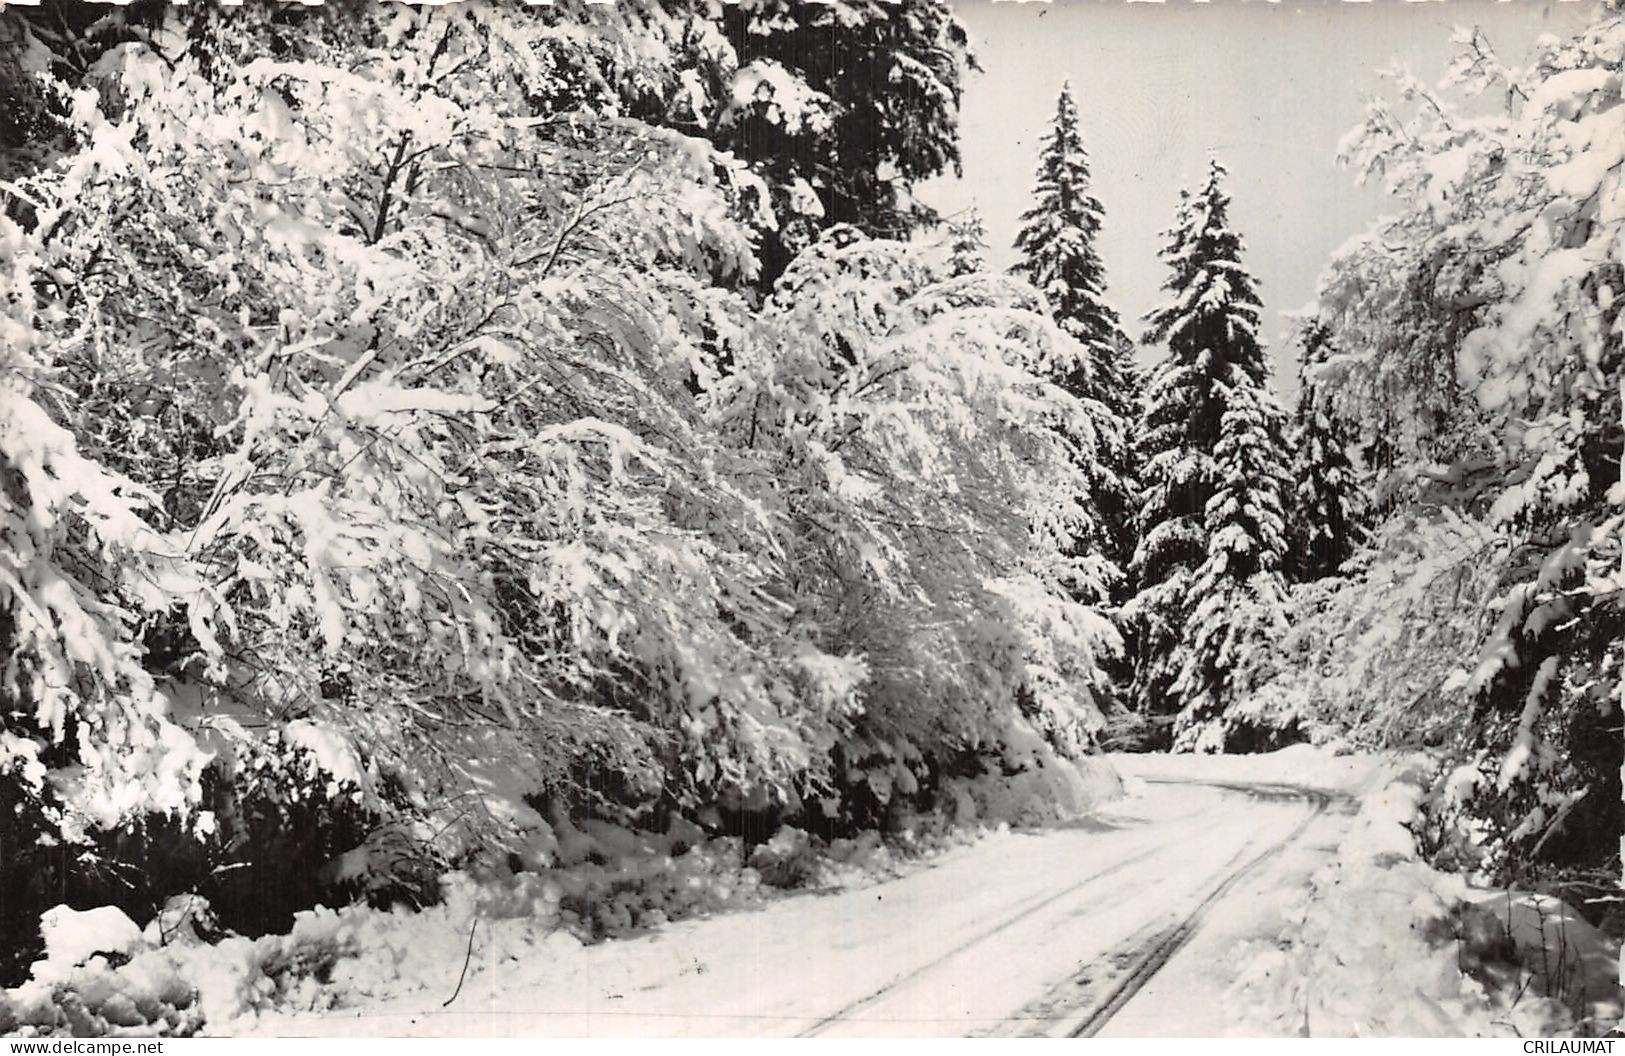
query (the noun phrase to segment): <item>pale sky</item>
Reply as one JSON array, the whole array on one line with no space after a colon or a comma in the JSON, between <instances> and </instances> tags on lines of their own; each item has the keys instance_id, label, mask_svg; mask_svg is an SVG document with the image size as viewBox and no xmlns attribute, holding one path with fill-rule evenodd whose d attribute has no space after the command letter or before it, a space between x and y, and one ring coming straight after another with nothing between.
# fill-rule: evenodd
<instances>
[{"instance_id":1,"label":"pale sky","mask_svg":"<svg viewBox=\"0 0 1625 1056\"><path fill-rule=\"evenodd\" d=\"M1443 77L1451 53L1448 43L1454 25L1476 24L1483 28L1505 64L1520 65L1538 35L1577 33L1599 12L1601 0L1373 0L1314 0L1130 3L1123 0L1056 0L1052 3L996 0L953 0L983 71L969 75L961 112L963 179L939 178L922 186L918 197L949 214L976 204L988 224L994 266L1009 266L1019 213L1029 206L1039 140L1047 128L1062 81L1070 77L1079 107L1096 192L1106 210L1100 248L1108 271L1108 294L1136 338L1141 315L1160 301L1164 270L1156 256L1173 216L1178 190L1200 176L1210 148L1229 169L1233 224L1245 240L1244 262L1258 280L1265 307L1263 333L1274 352L1286 359L1281 311L1299 309L1313 298L1317 277L1332 250L1394 206L1375 187L1360 188L1353 172L1334 163L1337 142L1364 118L1364 100L1387 84L1375 74L1396 58L1429 84ZM1291 390L1290 364L1277 362L1278 381Z\"/></svg>"}]
</instances>

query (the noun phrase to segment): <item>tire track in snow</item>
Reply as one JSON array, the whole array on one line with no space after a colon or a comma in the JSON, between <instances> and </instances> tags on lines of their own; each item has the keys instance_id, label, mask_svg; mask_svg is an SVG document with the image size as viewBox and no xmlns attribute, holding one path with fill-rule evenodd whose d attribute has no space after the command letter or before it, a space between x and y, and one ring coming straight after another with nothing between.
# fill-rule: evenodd
<instances>
[{"instance_id":1,"label":"tire track in snow","mask_svg":"<svg viewBox=\"0 0 1625 1056\"><path fill-rule=\"evenodd\" d=\"M1285 835L1230 872L1176 924L1154 933L1147 943L1136 943L1131 949L1137 954L1126 972L1117 978L1108 992L1099 1000L1082 1010L1082 1015L1067 1017L1051 1035L1075 1038L1094 1036L1189 941L1211 908L1237 885L1298 838L1330 806L1332 795L1318 790L1287 784L1253 784L1200 781L1156 781L1169 784L1199 784L1241 792L1257 797L1307 799L1314 809Z\"/></svg>"},{"instance_id":2,"label":"tire track in snow","mask_svg":"<svg viewBox=\"0 0 1625 1056\"><path fill-rule=\"evenodd\" d=\"M814 1037L831 1026L847 1019L853 1014L886 998L899 988L978 945L996 936L1031 916L1088 886L1153 856L1170 851L1169 844L1163 843L1119 861L1054 893L1042 896L1036 902L1030 901L1015 913L927 962L895 978L882 987L826 1016L796 1035L800 1037Z\"/></svg>"}]
</instances>

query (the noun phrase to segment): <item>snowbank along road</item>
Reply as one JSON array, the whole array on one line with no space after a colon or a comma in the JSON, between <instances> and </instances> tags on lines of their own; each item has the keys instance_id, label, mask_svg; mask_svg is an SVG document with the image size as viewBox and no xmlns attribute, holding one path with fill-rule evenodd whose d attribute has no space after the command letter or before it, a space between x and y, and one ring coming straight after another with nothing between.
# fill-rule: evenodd
<instances>
[{"instance_id":1,"label":"snowbank along road","mask_svg":"<svg viewBox=\"0 0 1625 1056\"><path fill-rule=\"evenodd\" d=\"M999 834L942 856L932 866L887 883L839 893L786 898L762 909L673 924L650 936L587 947L546 943L528 963L480 964L452 1008L438 1008L445 995L408 994L371 1007L261 1022L262 1033L305 1034L715 1036L1216 1035L1230 1023L1222 1003L1237 941L1276 935L1284 907L1331 850L1343 810L1329 794L1293 785L1181 779L1133 782L1138 793L1067 829Z\"/></svg>"}]
</instances>

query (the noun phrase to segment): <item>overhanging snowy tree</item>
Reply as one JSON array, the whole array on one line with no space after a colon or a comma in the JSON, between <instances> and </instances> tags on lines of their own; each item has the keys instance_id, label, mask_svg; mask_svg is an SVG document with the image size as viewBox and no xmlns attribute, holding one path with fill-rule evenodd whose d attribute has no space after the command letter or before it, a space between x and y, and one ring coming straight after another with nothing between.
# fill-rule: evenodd
<instances>
[{"instance_id":1,"label":"overhanging snowy tree","mask_svg":"<svg viewBox=\"0 0 1625 1056\"><path fill-rule=\"evenodd\" d=\"M1352 427L1334 414L1328 400L1323 397L1315 370L1330 355L1330 333L1323 324L1309 320L1297 336L1299 355L1299 397L1292 429L1292 491L1290 503L1288 576L1300 582L1335 575L1364 539L1365 485L1348 452L1354 439Z\"/></svg>"},{"instance_id":2,"label":"overhanging snowy tree","mask_svg":"<svg viewBox=\"0 0 1625 1056\"><path fill-rule=\"evenodd\" d=\"M504 82L523 91L525 108L536 113L615 114L707 141L745 162L760 179L761 198L749 204L773 214L757 228L759 271L752 279L764 293L793 255L831 225L850 223L870 234L901 237L935 219L935 213L912 195L914 184L959 165L958 114L962 75L973 65L966 33L945 0L855 0L838 4L775 0L693 4L662 0L558 0L511 11L508 23L525 43L525 72ZM106 49L149 36L165 17L164 3L123 4L115 16L76 0L46 0L13 16L30 25L28 47L39 51L20 65L0 62L0 89L17 101L0 115L0 152L22 139L45 140L66 131L67 94L28 71L41 56L71 80L84 76ZM374 13L358 0L335 0L249 17L274 55L312 34L366 48ZM192 51L206 63L217 35L206 11L194 8ZM9 25L0 25L0 49L24 46ZM500 4L471 0L463 5L482 17Z\"/></svg>"},{"instance_id":3,"label":"overhanging snowy tree","mask_svg":"<svg viewBox=\"0 0 1625 1056\"><path fill-rule=\"evenodd\" d=\"M1391 739L1422 723L1450 731L1450 743L1468 763L1455 799L1483 836L1475 853L1503 877L1523 879L1577 867L1617 880L1619 867L1621 740L1618 734L1625 679L1620 643L1625 607L1620 571L1625 508L1621 455L1625 442L1625 271L1620 254L1625 201L1625 144L1620 61L1625 52L1625 24L1612 12L1572 38L1545 37L1519 67L1504 66L1477 29L1459 30L1450 77L1438 90L1396 70L1397 100L1373 99L1366 121L1345 139L1344 156L1393 195L1401 208L1337 255L1323 276L1317 303L1337 349L1321 372L1344 417L1372 425L1361 439L1384 447L1378 493L1394 510L1382 533L1389 551L1411 547L1415 535L1469 525L1475 537L1430 571L1426 604L1470 628L1424 663L1434 679L1413 699L1393 702L1381 735ZM1490 570L1488 627L1483 606L1457 615L1460 584Z\"/></svg>"},{"instance_id":4,"label":"overhanging snowy tree","mask_svg":"<svg viewBox=\"0 0 1625 1056\"><path fill-rule=\"evenodd\" d=\"M1103 533L1099 538L1080 540L1080 545L1101 549L1118 567L1125 567L1132 553L1132 450L1127 441L1128 425L1137 415L1131 365L1124 358L1118 314L1105 300L1105 269L1097 247L1104 209L1093 191L1079 116L1069 81L1062 85L1051 126L1042 141L1031 207L1023 214L1014 245L1020 257L1011 270L1024 276L1045 294L1057 324L1086 348L1088 360L1069 377L1055 379L1075 395L1098 402L1117 424L1118 437L1101 449L1099 464L1090 471L1092 499L1099 511Z\"/></svg>"},{"instance_id":5,"label":"overhanging snowy tree","mask_svg":"<svg viewBox=\"0 0 1625 1056\"><path fill-rule=\"evenodd\" d=\"M135 868L144 884L180 879L179 887L121 893L134 904L198 886L231 928L263 930L263 893L222 894L256 860L298 865L309 888L336 853L355 851L345 882L371 883L397 864L479 854L524 865L547 858L550 825L586 814L633 825L706 806L854 814L851 802L929 808L948 764L1009 772L1086 744L1098 719L1092 683L1116 633L1080 596L1099 592L1101 565L1060 545L1090 527L1078 475L1097 444L1094 409L1051 383L1081 358L1025 281L944 267L945 249L838 230L805 251L761 304L756 246L777 195L746 163L664 119L736 103L686 78L685 17L642 4L526 9L470 4L333 11L154 7L139 28L107 9L99 59L58 64L24 19L6 23L7 61L41 84L50 136L27 143L0 198L0 810L27 814L28 858L0 825L0 933L26 935L52 884L12 897L46 855L71 863L101 836L128 850L157 815L193 871ZM322 829L301 858L247 839L240 792L281 780L317 813L365 812L362 831ZM737 355L726 378L707 356L719 340ZM673 104L644 120L650 96Z\"/></svg>"},{"instance_id":6,"label":"overhanging snowy tree","mask_svg":"<svg viewBox=\"0 0 1625 1056\"><path fill-rule=\"evenodd\" d=\"M1100 660L1116 648L1117 634L1095 608L1077 599L1099 597L1109 571L1097 556L1069 553L1067 541L1091 529L1080 467L1092 461L1098 407L1071 397L1047 379L1079 362L1083 350L1044 316L1042 299L1020 279L983 273L942 276L938 252L837 228L796 259L762 312L783 329L782 346L759 349L719 386L721 416L735 435L775 466L784 517L800 526L789 558L804 629L832 655L862 655L869 673L848 714L843 782L858 779L884 801L950 761L950 745L1005 744L1011 716L1002 704L1020 701L1024 717L1065 755L1082 752L1099 724Z\"/></svg>"},{"instance_id":7,"label":"overhanging snowy tree","mask_svg":"<svg viewBox=\"0 0 1625 1056\"><path fill-rule=\"evenodd\" d=\"M807 759L768 716L775 678L753 679L750 639L783 616L757 557L774 551L773 528L751 513L692 396L679 390L704 331L737 330L746 308L707 280L751 279L756 265L734 191L760 183L697 140L618 116L579 112L539 122L531 108L577 80L537 58L560 50L560 36L530 14L471 4L442 9L364 8L343 26L251 8L225 16L164 10L154 31L109 52L65 116L59 163L6 186L5 260L16 267L6 346L29 354L4 363L7 401L0 446L5 472L45 478L7 496L22 531L0 601L23 631L6 641L8 670L38 669L71 692L42 694L32 678L8 687L8 730L25 714L45 756L83 761L72 793L40 768L32 781L67 843L175 808L174 794L241 787L271 753L296 777L318 756L333 798L387 814L391 787L414 803L399 822L423 846L522 844L545 820L482 775L497 766L505 789L565 796L601 777L621 790L620 810L657 791L755 784L718 731L754 710L750 756L787 763L785 791ZM97 553L119 559L124 575L95 575L89 621L39 605L36 594L67 602L56 581ZM207 850L206 883L231 883L242 832L227 832ZM43 644L66 618L84 637L60 662ZM89 317L99 337L77 343L62 328ZM676 688L692 677L735 689L692 695ZM98 542L87 511L123 533ZM602 53L633 38L586 34ZM134 749L144 742L168 745L163 760ZM28 423L55 420L65 440Z\"/></svg>"},{"instance_id":8,"label":"overhanging snowy tree","mask_svg":"<svg viewBox=\"0 0 1625 1056\"><path fill-rule=\"evenodd\" d=\"M1267 364L1257 334L1260 304L1252 279L1240 263L1241 239L1229 226L1223 167L1214 159L1199 190L1184 193L1162 257L1171 272L1164 284L1170 302L1147 315L1147 341L1168 347L1147 387L1139 436L1143 497L1137 521L1139 540L1131 568L1137 591L1124 610L1134 627L1136 703L1143 713L1176 717L1197 705L1209 717L1218 705L1203 698L1215 687L1216 646L1224 638L1212 598L1259 573L1275 573L1282 553L1279 486L1284 475L1278 413L1266 391ZM1207 621L1201 651L1192 643L1190 619L1199 611ZM1181 719L1181 730L1191 727L1188 716Z\"/></svg>"}]
</instances>

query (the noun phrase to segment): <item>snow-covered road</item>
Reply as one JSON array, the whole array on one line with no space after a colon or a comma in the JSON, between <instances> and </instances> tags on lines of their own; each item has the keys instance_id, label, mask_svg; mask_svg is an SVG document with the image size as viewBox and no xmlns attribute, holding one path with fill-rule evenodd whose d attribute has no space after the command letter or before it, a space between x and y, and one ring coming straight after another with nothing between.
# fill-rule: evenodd
<instances>
[{"instance_id":1,"label":"snow-covered road","mask_svg":"<svg viewBox=\"0 0 1625 1056\"><path fill-rule=\"evenodd\" d=\"M650 1036L782 1035L933 1036L1105 1033L1211 1035L1226 1032L1222 996L1238 940L1274 936L1283 906L1328 853L1341 812L1328 796L1295 786L1194 780L1133 780L1134 794L1069 829L995 835L943 855L908 876L862 889L784 898L762 909L672 924L650 935L587 947L549 940L522 962L483 962L477 942L470 976L451 1008L439 1007L449 992L403 994L364 1008L262 1020L257 1032L271 1034Z\"/></svg>"}]
</instances>

